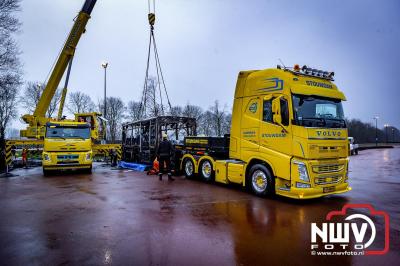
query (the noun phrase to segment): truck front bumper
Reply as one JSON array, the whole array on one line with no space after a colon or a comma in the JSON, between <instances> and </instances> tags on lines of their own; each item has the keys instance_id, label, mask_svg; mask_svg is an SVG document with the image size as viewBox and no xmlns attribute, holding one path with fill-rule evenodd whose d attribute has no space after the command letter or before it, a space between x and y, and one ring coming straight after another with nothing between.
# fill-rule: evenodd
<instances>
[{"instance_id":1,"label":"truck front bumper","mask_svg":"<svg viewBox=\"0 0 400 266\"><path fill-rule=\"evenodd\" d=\"M84 169L88 169L92 168L92 164L75 164L77 165L72 164L70 165L43 165L43 169L46 170L67 170Z\"/></svg>"},{"instance_id":2,"label":"truck front bumper","mask_svg":"<svg viewBox=\"0 0 400 266\"><path fill-rule=\"evenodd\" d=\"M348 183L341 183L343 184L334 185L330 186L329 192L323 192L326 191L326 187L298 188L292 187L291 188L290 190L282 190L278 189L276 190L276 194L296 199L308 199L317 198L329 195L335 194L339 194L347 192L352 190Z\"/></svg>"},{"instance_id":3,"label":"truck front bumper","mask_svg":"<svg viewBox=\"0 0 400 266\"><path fill-rule=\"evenodd\" d=\"M291 164L291 175L290 180L281 178L277 178L276 183L276 194L297 199L306 199L322 197L328 195L344 193L351 190L348 181L348 158L329 159L311 160L306 160L297 158L293 158Z\"/></svg>"},{"instance_id":4,"label":"truck front bumper","mask_svg":"<svg viewBox=\"0 0 400 266\"><path fill-rule=\"evenodd\" d=\"M44 170L63 170L86 169L90 169L92 166L92 151L86 151L84 152L67 152L69 153L61 152L43 152L43 163L42 165Z\"/></svg>"}]
</instances>

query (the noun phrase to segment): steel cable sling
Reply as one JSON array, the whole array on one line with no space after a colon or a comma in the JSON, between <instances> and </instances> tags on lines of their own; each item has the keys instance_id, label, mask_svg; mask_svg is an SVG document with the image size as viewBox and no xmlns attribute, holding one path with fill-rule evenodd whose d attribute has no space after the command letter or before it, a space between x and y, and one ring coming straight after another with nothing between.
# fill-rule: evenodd
<instances>
[{"instance_id":1,"label":"steel cable sling","mask_svg":"<svg viewBox=\"0 0 400 266\"><path fill-rule=\"evenodd\" d=\"M172 107L167 90L163 73L161 65L158 51L154 33L155 15L155 0L153 0L153 12L151 12L151 0L148 0L148 11L149 9L148 18L150 29L149 42L147 60L145 78L141 100L139 108L139 117L143 118L144 113L148 99L146 94L148 91L148 83L150 62L152 46L153 46L153 50L156 68L158 90L160 99L161 109L162 114L165 114L164 110L163 99L162 95L161 82L165 93L169 109L171 112ZM154 94L153 104L156 106L156 98Z\"/></svg>"}]
</instances>

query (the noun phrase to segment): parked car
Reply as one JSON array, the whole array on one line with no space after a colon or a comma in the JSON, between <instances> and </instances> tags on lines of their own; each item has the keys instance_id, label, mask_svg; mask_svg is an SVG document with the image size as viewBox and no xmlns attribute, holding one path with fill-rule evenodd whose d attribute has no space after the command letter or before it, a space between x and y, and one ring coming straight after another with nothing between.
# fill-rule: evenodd
<instances>
[{"instance_id":1,"label":"parked car","mask_svg":"<svg viewBox=\"0 0 400 266\"><path fill-rule=\"evenodd\" d=\"M355 141L353 137L348 137L350 149L349 148L350 152L350 155L358 155L359 145L355 143Z\"/></svg>"}]
</instances>

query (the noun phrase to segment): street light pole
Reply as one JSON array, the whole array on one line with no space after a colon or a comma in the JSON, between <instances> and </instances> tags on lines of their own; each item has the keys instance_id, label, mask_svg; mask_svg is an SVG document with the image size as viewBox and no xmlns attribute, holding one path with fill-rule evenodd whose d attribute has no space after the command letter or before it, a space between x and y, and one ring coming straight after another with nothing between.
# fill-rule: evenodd
<instances>
[{"instance_id":1,"label":"street light pole","mask_svg":"<svg viewBox=\"0 0 400 266\"><path fill-rule=\"evenodd\" d=\"M384 127L385 127L385 131L386 143L388 143L388 130L389 124L385 124Z\"/></svg>"},{"instance_id":2,"label":"street light pole","mask_svg":"<svg viewBox=\"0 0 400 266\"><path fill-rule=\"evenodd\" d=\"M107 92L107 72L108 62L104 62L103 61L102 66L104 69L104 105L103 117L106 119L107 119L107 104L106 100L107 96L106 90ZM104 139L106 142L107 130L107 126L105 126L104 133Z\"/></svg>"},{"instance_id":3,"label":"street light pole","mask_svg":"<svg viewBox=\"0 0 400 266\"><path fill-rule=\"evenodd\" d=\"M375 130L376 128L375 133L375 138L376 146L378 146L378 127L377 123L379 118L380 117L376 116L372 119L375 119L375 124L376 126Z\"/></svg>"}]
</instances>

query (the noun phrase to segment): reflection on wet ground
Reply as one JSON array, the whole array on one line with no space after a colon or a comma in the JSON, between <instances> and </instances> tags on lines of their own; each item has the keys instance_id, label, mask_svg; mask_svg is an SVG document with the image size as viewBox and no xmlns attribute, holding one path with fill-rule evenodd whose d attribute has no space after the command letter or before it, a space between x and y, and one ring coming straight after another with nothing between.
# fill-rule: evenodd
<instances>
[{"instance_id":1,"label":"reflection on wet ground","mask_svg":"<svg viewBox=\"0 0 400 266\"><path fill-rule=\"evenodd\" d=\"M322 265L357 265L396 264L400 259L399 251L400 215L399 207L400 201L400 148L395 149L362 151L358 156L351 157L351 183L353 190L347 194L300 202L283 198L261 199L245 192L241 188L207 184L197 181L179 178L174 182L158 181L157 177L129 171L113 171L98 167L91 176L83 174L63 175L46 178L42 177L40 169L18 170L19 176L8 179L0 179L0 264L41 265L183 265ZM323 222L328 211L339 210L345 203L371 203L376 209L388 211L391 219L391 252L383 257L355 257L343 256L321 257L310 255L310 222Z\"/></svg>"}]
</instances>

